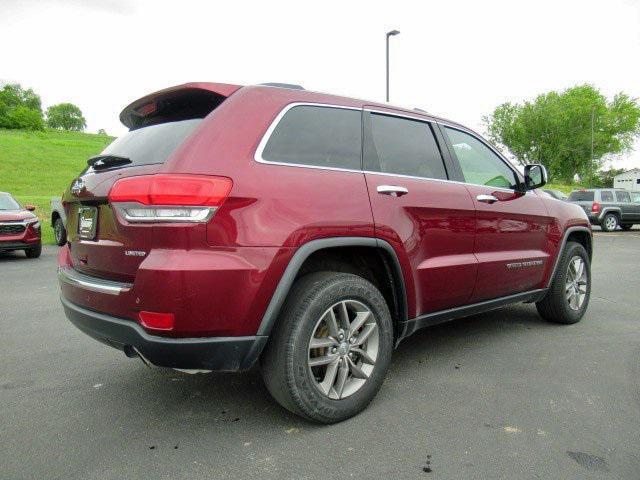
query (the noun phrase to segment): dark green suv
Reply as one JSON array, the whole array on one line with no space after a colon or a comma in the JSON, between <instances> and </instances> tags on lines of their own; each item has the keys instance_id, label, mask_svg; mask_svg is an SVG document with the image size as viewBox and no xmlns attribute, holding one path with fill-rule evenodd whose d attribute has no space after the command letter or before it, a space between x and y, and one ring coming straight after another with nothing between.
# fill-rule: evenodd
<instances>
[{"instance_id":1,"label":"dark green suv","mask_svg":"<svg viewBox=\"0 0 640 480\"><path fill-rule=\"evenodd\" d=\"M635 223L640 224L640 193L621 189L582 189L572 191L567 201L580 205L584 209L593 225L599 225L604 231L609 232L613 231L620 227L624 230L630 230Z\"/></svg>"}]
</instances>

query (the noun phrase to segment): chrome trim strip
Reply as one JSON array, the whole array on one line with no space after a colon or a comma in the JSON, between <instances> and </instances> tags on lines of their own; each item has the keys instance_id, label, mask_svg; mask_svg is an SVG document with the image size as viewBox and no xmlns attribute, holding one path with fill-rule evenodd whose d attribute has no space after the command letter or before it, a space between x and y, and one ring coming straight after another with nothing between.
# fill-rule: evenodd
<instances>
[{"instance_id":1,"label":"chrome trim strip","mask_svg":"<svg viewBox=\"0 0 640 480\"><path fill-rule=\"evenodd\" d=\"M436 123L456 129L469 134L488 147L504 162L513 170L513 167L490 145L481 139L473 132L459 125L438 120L427 115L423 116L413 115L401 112L393 112L370 108L361 108L330 104L307 102L294 102L285 106L270 124L257 147L254 156L254 160L259 163L292 167L299 168L308 168L313 169L389 176L401 178L408 178L426 181L434 181L465 185L493 188L498 191L502 191L512 193L517 190L500 187L493 187L446 179L427 178L408 175L372 171L357 169L349 169L337 167L328 167L282 162L266 160L262 156L264 149L277 125L288 111L297 106L311 106L351 110L359 110L383 114L411 119L426 122ZM532 191L526 191L525 194L532 194ZM519 172L514 173L520 177Z\"/></svg>"},{"instance_id":2,"label":"chrome trim strip","mask_svg":"<svg viewBox=\"0 0 640 480\"><path fill-rule=\"evenodd\" d=\"M60 282L68 285L103 294L116 295L130 291L133 285L129 283L119 282L98 278L83 274L70 267L60 267L58 270L58 277Z\"/></svg>"}]
</instances>

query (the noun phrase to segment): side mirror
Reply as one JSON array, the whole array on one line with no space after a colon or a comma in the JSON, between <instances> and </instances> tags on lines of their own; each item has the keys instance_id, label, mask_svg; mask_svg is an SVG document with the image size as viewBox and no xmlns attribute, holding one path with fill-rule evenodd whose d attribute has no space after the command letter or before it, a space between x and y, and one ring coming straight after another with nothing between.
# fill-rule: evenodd
<instances>
[{"instance_id":1,"label":"side mirror","mask_svg":"<svg viewBox=\"0 0 640 480\"><path fill-rule=\"evenodd\" d=\"M25 209L32 212L36 210L36 207L34 205L30 204L25 204Z\"/></svg>"},{"instance_id":2,"label":"side mirror","mask_svg":"<svg viewBox=\"0 0 640 480\"><path fill-rule=\"evenodd\" d=\"M531 164L525 166L524 171L525 184L524 187L525 190L531 190L539 188L545 185L548 181L548 177L546 169L543 165L539 164Z\"/></svg>"}]
</instances>

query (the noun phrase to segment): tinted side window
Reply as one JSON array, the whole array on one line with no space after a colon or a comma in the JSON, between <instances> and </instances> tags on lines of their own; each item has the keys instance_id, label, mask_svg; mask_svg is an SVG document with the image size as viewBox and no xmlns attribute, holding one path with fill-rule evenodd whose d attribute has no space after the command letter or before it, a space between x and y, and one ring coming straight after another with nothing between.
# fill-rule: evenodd
<instances>
[{"instance_id":1,"label":"tinted side window","mask_svg":"<svg viewBox=\"0 0 640 480\"><path fill-rule=\"evenodd\" d=\"M351 110L327 107L305 106L296 106L287 111L272 133L262 153L262 158L268 161L326 167L354 169L360 170L361 166L361 112L357 110Z\"/></svg>"},{"instance_id":2,"label":"tinted side window","mask_svg":"<svg viewBox=\"0 0 640 480\"><path fill-rule=\"evenodd\" d=\"M602 203L603 202L614 202L613 193L614 192L608 191L601 191L600 194Z\"/></svg>"},{"instance_id":3,"label":"tinted side window","mask_svg":"<svg viewBox=\"0 0 640 480\"><path fill-rule=\"evenodd\" d=\"M467 133L451 128L445 126L445 131L448 136L467 183L505 188L514 188L517 184L517 178L513 170L508 166L489 148L483 143Z\"/></svg>"},{"instance_id":4,"label":"tinted side window","mask_svg":"<svg viewBox=\"0 0 640 480\"><path fill-rule=\"evenodd\" d=\"M391 116L371 113L366 122L368 133L365 145L365 168L369 170L395 174L446 180L447 176L442 157L430 125L425 122Z\"/></svg>"},{"instance_id":5,"label":"tinted side window","mask_svg":"<svg viewBox=\"0 0 640 480\"><path fill-rule=\"evenodd\" d=\"M629 203L631 200L629 192L617 191L615 192L618 203L619 202Z\"/></svg>"}]
</instances>

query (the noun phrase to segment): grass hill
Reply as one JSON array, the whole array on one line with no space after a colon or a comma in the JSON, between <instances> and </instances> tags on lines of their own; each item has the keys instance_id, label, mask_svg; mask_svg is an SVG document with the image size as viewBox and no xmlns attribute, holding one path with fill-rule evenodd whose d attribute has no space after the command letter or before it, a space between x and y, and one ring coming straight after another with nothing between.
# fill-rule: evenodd
<instances>
[{"instance_id":1,"label":"grass hill","mask_svg":"<svg viewBox=\"0 0 640 480\"><path fill-rule=\"evenodd\" d=\"M42 132L0 129L0 191L10 192L21 204L32 203L37 207L36 213L42 221L43 239L45 243L53 243L53 233L50 223L50 200L52 196L60 196L63 191L85 166L88 158L97 154L105 148L114 138L109 136L76 132L69 132L49 130Z\"/></svg>"}]
</instances>

